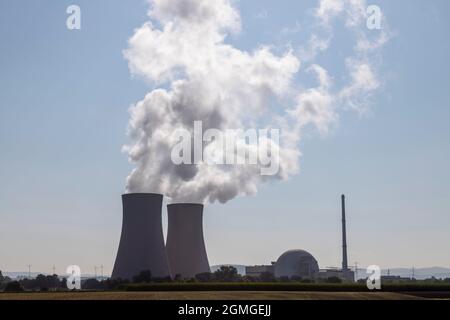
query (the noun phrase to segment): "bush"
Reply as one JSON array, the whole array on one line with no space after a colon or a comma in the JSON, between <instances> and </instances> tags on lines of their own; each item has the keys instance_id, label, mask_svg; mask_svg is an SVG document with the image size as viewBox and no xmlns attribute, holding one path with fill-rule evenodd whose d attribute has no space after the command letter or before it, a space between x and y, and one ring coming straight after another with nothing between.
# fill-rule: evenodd
<instances>
[{"instance_id":1,"label":"bush","mask_svg":"<svg viewBox=\"0 0 450 320\"><path fill-rule=\"evenodd\" d=\"M135 283L150 283L152 280L152 275L150 270L143 270L137 275L133 277L132 282Z\"/></svg>"},{"instance_id":2,"label":"bush","mask_svg":"<svg viewBox=\"0 0 450 320\"><path fill-rule=\"evenodd\" d=\"M118 278L116 279L108 279L103 281L103 284L106 290L115 290L119 289L122 285L129 282L130 281Z\"/></svg>"},{"instance_id":3,"label":"bush","mask_svg":"<svg viewBox=\"0 0 450 320\"><path fill-rule=\"evenodd\" d=\"M219 269L214 272L214 277L216 281L223 282L232 282L236 281L240 279L240 276L239 276L236 268L232 266L221 266Z\"/></svg>"},{"instance_id":4,"label":"bush","mask_svg":"<svg viewBox=\"0 0 450 320\"><path fill-rule=\"evenodd\" d=\"M8 283L7 283L4 290L6 292L21 292L24 290L18 281L13 281Z\"/></svg>"},{"instance_id":5,"label":"bush","mask_svg":"<svg viewBox=\"0 0 450 320\"><path fill-rule=\"evenodd\" d=\"M303 279L299 281L302 283L313 283L315 282L311 279Z\"/></svg>"},{"instance_id":6,"label":"bush","mask_svg":"<svg viewBox=\"0 0 450 320\"><path fill-rule=\"evenodd\" d=\"M128 291L316 291L339 292L368 292L370 291L365 284L343 283L288 283L283 282L271 283L254 282L250 283L239 282L229 283L218 282L202 283L168 283L136 284L122 285L120 289ZM391 285L387 284L382 286L382 292L411 292L415 291L428 292L450 292L450 284L411 284L405 284Z\"/></svg>"},{"instance_id":7,"label":"bush","mask_svg":"<svg viewBox=\"0 0 450 320\"><path fill-rule=\"evenodd\" d=\"M342 279L339 278L335 276L327 278L325 282L328 283L333 283L337 284L342 283Z\"/></svg>"},{"instance_id":8,"label":"bush","mask_svg":"<svg viewBox=\"0 0 450 320\"><path fill-rule=\"evenodd\" d=\"M209 282L213 280L214 279L214 275L212 273L208 272L203 272L205 273L200 273L195 276L196 277L194 278L200 282Z\"/></svg>"},{"instance_id":9,"label":"bush","mask_svg":"<svg viewBox=\"0 0 450 320\"><path fill-rule=\"evenodd\" d=\"M65 283L63 284L59 279L57 275L47 275L39 274L36 278L32 279L24 279L19 281L22 287L28 290L40 290L43 288L48 288L46 289L55 288L66 288Z\"/></svg>"},{"instance_id":10,"label":"bush","mask_svg":"<svg viewBox=\"0 0 450 320\"><path fill-rule=\"evenodd\" d=\"M96 290L103 289L104 285L103 286L103 282L98 281L97 279L91 278L90 279L86 279L83 283L82 281L82 288L88 290Z\"/></svg>"}]
</instances>

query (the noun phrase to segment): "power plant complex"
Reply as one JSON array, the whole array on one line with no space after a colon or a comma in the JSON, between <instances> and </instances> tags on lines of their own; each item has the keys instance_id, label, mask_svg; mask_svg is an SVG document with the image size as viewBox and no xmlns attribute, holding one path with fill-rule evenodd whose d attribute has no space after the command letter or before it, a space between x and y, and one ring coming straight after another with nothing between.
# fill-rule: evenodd
<instances>
[{"instance_id":1,"label":"power plant complex","mask_svg":"<svg viewBox=\"0 0 450 320\"><path fill-rule=\"evenodd\" d=\"M167 240L165 244L162 227L162 207L163 195L150 193L134 193L122 195L123 213L122 232L112 275L113 279L132 279L143 271L151 271L151 277L179 279L190 279L199 274L211 272L208 260L203 233L203 204L185 203L169 204L167 208L168 216L168 223ZM288 250L270 265L254 266L245 267L247 276L259 276L264 273L271 273L277 278L292 278L315 279L337 277L346 281L354 281L354 272L348 268L347 255L345 208L345 196L342 194L342 269L332 269L320 270L317 260L305 250Z\"/></svg>"}]
</instances>

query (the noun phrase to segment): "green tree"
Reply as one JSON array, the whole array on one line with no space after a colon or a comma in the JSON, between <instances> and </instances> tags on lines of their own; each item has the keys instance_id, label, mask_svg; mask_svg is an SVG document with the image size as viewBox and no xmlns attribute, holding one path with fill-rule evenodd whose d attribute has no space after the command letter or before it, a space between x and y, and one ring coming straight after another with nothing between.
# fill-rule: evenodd
<instances>
[{"instance_id":1,"label":"green tree","mask_svg":"<svg viewBox=\"0 0 450 320\"><path fill-rule=\"evenodd\" d=\"M209 282L213 280L214 276L212 273L208 272L203 272L205 273L200 273L195 276L195 279L201 282Z\"/></svg>"},{"instance_id":2,"label":"green tree","mask_svg":"<svg viewBox=\"0 0 450 320\"><path fill-rule=\"evenodd\" d=\"M92 279L86 279L82 284L82 288L84 289L91 290L95 290L104 289L103 284L103 282L101 282L96 279L90 278Z\"/></svg>"},{"instance_id":3,"label":"green tree","mask_svg":"<svg viewBox=\"0 0 450 320\"><path fill-rule=\"evenodd\" d=\"M120 278L117 278L113 279L109 278L100 282L102 289L107 290L118 290L122 284L128 284L129 282L128 280L124 280Z\"/></svg>"},{"instance_id":4,"label":"green tree","mask_svg":"<svg viewBox=\"0 0 450 320\"><path fill-rule=\"evenodd\" d=\"M6 284L4 291L7 292L19 292L23 291L23 289L21 285L18 281L13 281Z\"/></svg>"},{"instance_id":5,"label":"green tree","mask_svg":"<svg viewBox=\"0 0 450 320\"><path fill-rule=\"evenodd\" d=\"M33 282L33 286L42 290L43 289L47 289L50 287L48 282L49 282L46 276L42 274L40 274L31 282Z\"/></svg>"},{"instance_id":6,"label":"green tree","mask_svg":"<svg viewBox=\"0 0 450 320\"><path fill-rule=\"evenodd\" d=\"M232 282L238 280L239 278L236 268L232 266L221 266L219 269L214 272L214 276L217 281L226 282Z\"/></svg>"},{"instance_id":7,"label":"green tree","mask_svg":"<svg viewBox=\"0 0 450 320\"><path fill-rule=\"evenodd\" d=\"M67 278L62 278L60 282L60 288L65 289L67 289Z\"/></svg>"}]
</instances>

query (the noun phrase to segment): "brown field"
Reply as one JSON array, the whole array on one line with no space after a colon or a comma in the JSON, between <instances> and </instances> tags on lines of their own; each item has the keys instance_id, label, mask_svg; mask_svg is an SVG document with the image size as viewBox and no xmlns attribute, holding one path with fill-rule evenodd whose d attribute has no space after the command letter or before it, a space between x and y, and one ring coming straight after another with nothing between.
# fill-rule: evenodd
<instances>
[{"instance_id":1,"label":"brown field","mask_svg":"<svg viewBox=\"0 0 450 320\"><path fill-rule=\"evenodd\" d=\"M39 292L9 293L0 293L0 300L407 300L424 299L417 295L399 293L379 292L300 292L278 291L209 291L200 291L193 292L187 291L185 292Z\"/></svg>"}]
</instances>

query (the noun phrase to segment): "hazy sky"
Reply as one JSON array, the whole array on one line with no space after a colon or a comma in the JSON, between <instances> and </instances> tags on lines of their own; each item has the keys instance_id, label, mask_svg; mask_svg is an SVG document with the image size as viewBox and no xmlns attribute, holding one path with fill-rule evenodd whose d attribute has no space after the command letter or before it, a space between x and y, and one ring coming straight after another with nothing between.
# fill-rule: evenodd
<instances>
[{"instance_id":1,"label":"hazy sky","mask_svg":"<svg viewBox=\"0 0 450 320\"><path fill-rule=\"evenodd\" d=\"M375 264L385 267L450 266L450 65L449 18L450 3L446 0L423 1L409 0L385 1L376 0L369 3L379 5L388 20L392 37L377 57L379 79L383 85L371 98L371 111L362 116L352 111L340 113L340 120L327 135L310 132L301 142L301 173L286 182L276 182L263 186L256 196L235 199L224 205L216 204L205 207L205 238L210 263L264 264L274 260L285 250L301 248L311 252L322 267L341 265L340 194L347 194L349 263L364 266ZM105 265L105 273L112 271L121 229L121 195L125 189L125 179L132 168L121 148L127 141L128 106L142 99L154 86L131 74L122 53L133 31L147 21L148 4L144 0L128 1L111 0L43 1L1 0L0 6L0 170L0 271L22 271L31 263L34 271L51 272L53 264L61 274L70 263L80 265L83 273L94 273L94 266ZM251 51L262 44L270 44L276 49L290 45L296 55L310 36L312 9L317 6L316 1L242 1L234 3L241 13L242 31L226 40L237 48ZM336 23L329 51L317 58L320 64L326 66L338 83L345 75L345 58L350 45L341 21ZM82 30L69 32L66 27L66 7L74 2L82 8Z\"/></svg>"}]
</instances>

